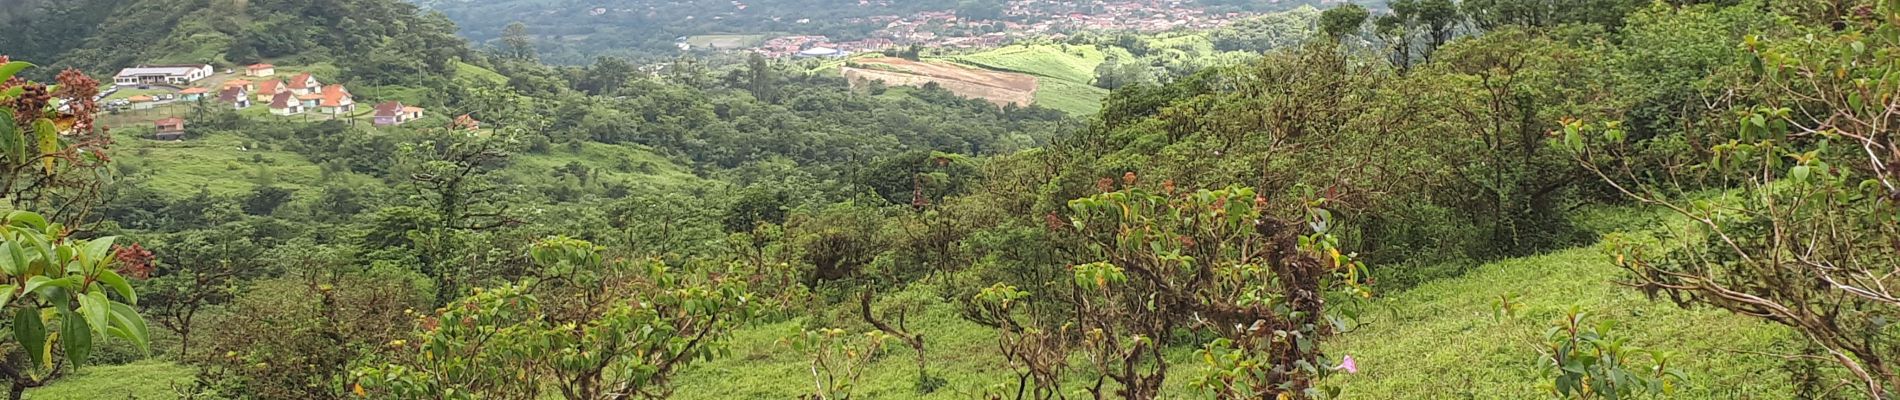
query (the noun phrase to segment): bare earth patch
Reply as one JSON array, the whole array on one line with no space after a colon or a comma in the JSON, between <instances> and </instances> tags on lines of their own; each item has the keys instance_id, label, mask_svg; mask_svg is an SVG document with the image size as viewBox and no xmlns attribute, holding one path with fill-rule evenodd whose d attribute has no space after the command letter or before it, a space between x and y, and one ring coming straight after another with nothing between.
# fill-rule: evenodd
<instances>
[{"instance_id":1,"label":"bare earth patch","mask_svg":"<svg viewBox=\"0 0 1900 400\"><path fill-rule=\"evenodd\" d=\"M898 58L879 57L852 60L851 64L841 67L842 74L854 87L870 81L882 81L888 85L921 86L933 82L954 93L967 97L984 99L1000 106L1012 103L1025 106L1033 103L1037 89L1037 78L1027 74L993 71L943 62L920 62Z\"/></svg>"}]
</instances>

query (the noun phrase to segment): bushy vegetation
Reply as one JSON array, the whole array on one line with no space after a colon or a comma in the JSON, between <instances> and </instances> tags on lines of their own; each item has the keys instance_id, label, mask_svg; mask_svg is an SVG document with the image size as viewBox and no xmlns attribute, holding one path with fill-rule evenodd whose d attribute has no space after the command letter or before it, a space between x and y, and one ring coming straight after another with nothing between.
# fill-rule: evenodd
<instances>
[{"instance_id":1,"label":"bushy vegetation","mask_svg":"<svg viewBox=\"0 0 1900 400\"><path fill-rule=\"evenodd\" d=\"M1092 35L946 58L1088 88L1059 93L1062 108L997 106L932 87L894 89L848 83L798 62L678 58L657 65L603 57L586 66L553 66L518 24L491 46L467 47L443 17L392 1L96 1L86 10L48 3L30 17L21 52L92 70L172 55L221 64L291 59L376 95L430 107L432 116L400 126L372 126L362 118L284 119L207 104L166 106L195 128L183 142L150 141L143 127L105 132L94 117L144 124L140 114L99 114L97 82L75 69L0 83L1 303L9 313L0 368L14 398L97 396L137 379L141 396L266 399L987 398L1889 398L1900 386L1894 373L1894 147L1900 2L1681 4L1410 1L1273 14L1208 34ZM442 9L513 10L520 2L430 4ZM657 24L651 32L683 32L745 21ZM958 4L965 13L999 12L994 1ZM667 13L729 6L681 2ZM32 66L0 59L0 75Z\"/></svg>"}]
</instances>

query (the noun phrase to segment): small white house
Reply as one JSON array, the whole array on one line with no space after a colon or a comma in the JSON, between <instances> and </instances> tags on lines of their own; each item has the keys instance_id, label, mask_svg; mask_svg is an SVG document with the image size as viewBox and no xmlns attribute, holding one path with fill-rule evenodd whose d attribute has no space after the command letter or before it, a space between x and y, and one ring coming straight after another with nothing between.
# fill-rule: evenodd
<instances>
[{"instance_id":1,"label":"small white house","mask_svg":"<svg viewBox=\"0 0 1900 400\"><path fill-rule=\"evenodd\" d=\"M212 75L215 70L209 65L203 64L195 65L142 65L135 67L122 69L114 78L114 84L122 86L157 84L183 85L203 79Z\"/></svg>"}]
</instances>

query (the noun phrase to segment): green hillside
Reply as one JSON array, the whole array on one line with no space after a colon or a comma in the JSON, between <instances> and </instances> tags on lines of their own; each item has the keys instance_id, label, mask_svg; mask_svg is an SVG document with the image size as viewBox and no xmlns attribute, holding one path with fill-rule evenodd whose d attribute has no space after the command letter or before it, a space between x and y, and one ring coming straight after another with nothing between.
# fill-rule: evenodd
<instances>
[{"instance_id":1,"label":"green hillside","mask_svg":"<svg viewBox=\"0 0 1900 400\"><path fill-rule=\"evenodd\" d=\"M1107 57L1104 52L1092 46L1057 44L1034 44L1009 46L970 54L945 57L950 60L967 65L995 70L1030 74L1038 77L1037 104L1067 112L1073 115L1091 115L1100 108L1100 100L1107 96L1108 90L1093 86L1096 67Z\"/></svg>"},{"instance_id":2,"label":"green hillside","mask_svg":"<svg viewBox=\"0 0 1900 400\"><path fill-rule=\"evenodd\" d=\"M1743 318L1720 310L1684 310L1664 301L1649 301L1639 292L1612 284L1623 275L1598 246L1586 246L1479 265L1460 277L1437 281L1353 306L1364 312L1362 328L1336 337L1328 348L1331 356L1353 355L1359 363L1360 373L1337 375L1345 399L1442 398L1521 399L1541 397L1537 347L1545 331L1565 312L1575 306L1599 319L1614 320L1634 345L1671 350L1690 379L1678 390L1681 398L1772 399L1787 397L1789 387L1779 358L1740 351L1781 352L1798 340L1787 328ZM910 322L927 334L932 373L951 377L949 386L929 394L916 393L913 352L900 344L865 370L858 393L876 399L966 399L980 397L984 390L1013 389L1013 377L995 352L995 330L961 319L955 305L937 302ZM745 329L737 334L732 357L709 363L681 377L676 399L787 398L811 390L810 359L781 341L814 322L803 318ZM1655 210L1609 209L1591 213L1585 224L1642 238L1665 222L1677 230L1684 226L1684 220ZM1170 351L1173 365L1164 399L1198 399L1185 382L1199 366L1186 347ZM1520 304L1514 317L1494 319L1497 300L1506 294ZM940 289L929 284L911 287L911 299ZM845 326L862 331L868 326Z\"/></svg>"}]
</instances>

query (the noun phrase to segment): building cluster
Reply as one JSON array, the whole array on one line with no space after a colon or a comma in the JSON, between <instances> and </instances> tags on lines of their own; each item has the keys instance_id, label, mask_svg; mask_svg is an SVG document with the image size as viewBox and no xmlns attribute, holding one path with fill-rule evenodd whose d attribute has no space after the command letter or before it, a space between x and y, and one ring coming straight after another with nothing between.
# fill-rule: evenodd
<instances>
[{"instance_id":1,"label":"building cluster","mask_svg":"<svg viewBox=\"0 0 1900 400\"><path fill-rule=\"evenodd\" d=\"M801 56L806 57L839 55L876 51L910 45L933 48L980 48L1001 46L1018 39L1033 37L1064 37L1071 32L1090 31L1116 31L1155 32L1179 29L1213 29L1251 15L1240 13L1211 14L1182 0L1119 0L1115 1L1011 0L1003 11L1008 20L997 20L964 18L949 10L920 12L909 15L887 15L846 19L846 23L869 23L883 25L866 39L838 42L816 35L795 35L770 38L752 50L769 57ZM866 1L860 1L860 7L887 6L887 2Z\"/></svg>"},{"instance_id":2,"label":"building cluster","mask_svg":"<svg viewBox=\"0 0 1900 400\"><path fill-rule=\"evenodd\" d=\"M133 95L121 101L132 110L146 110L172 101L213 102L241 110L260 104L268 108L270 114L282 116L314 114L346 119L357 110L355 97L343 84L324 84L310 73L300 73L285 79L276 77L276 66L260 63L243 67L242 77L228 70L229 80L200 82L216 74L211 65L141 65L124 69L114 76L116 86L137 86L143 90L155 85L179 88L175 93ZM376 126L398 125L422 118L424 109L391 101L375 105L369 119ZM181 139L186 133L186 120L173 116L154 121L155 138L163 140Z\"/></svg>"}]
</instances>

